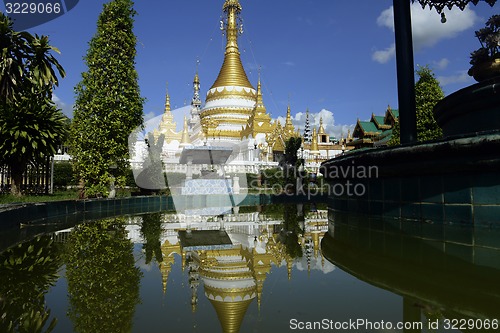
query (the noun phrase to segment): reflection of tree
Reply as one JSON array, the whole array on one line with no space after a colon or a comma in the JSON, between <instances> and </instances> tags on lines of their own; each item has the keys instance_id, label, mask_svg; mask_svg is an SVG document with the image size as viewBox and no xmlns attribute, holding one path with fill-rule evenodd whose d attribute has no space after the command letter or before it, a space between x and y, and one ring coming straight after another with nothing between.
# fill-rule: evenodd
<instances>
[{"instance_id":1,"label":"reflection of tree","mask_svg":"<svg viewBox=\"0 0 500 333\"><path fill-rule=\"evenodd\" d=\"M154 254L156 261L159 263L163 261L163 256L162 256L160 239L162 231L161 224L161 213L151 213L143 216L143 220L141 228L141 232L145 241L143 245L143 249L145 252L146 258L145 263L148 264L150 263Z\"/></svg>"},{"instance_id":2,"label":"reflection of tree","mask_svg":"<svg viewBox=\"0 0 500 333\"><path fill-rule=\"evenodd\" d=\"M139 292L140 270L134 266L133 245L131 241L127 239L122 219L109 219L80 225L75 228L69 239L66 270L70 305L69 314L76 332L130 332L132 328L132 321L135 307L139 302Z\"/></svg>"},{"instance_id":3,"label":"reflection of tree","mask_svg":"<svg viewBox=\"0 0 500 333\"><path fill-rule=\"evenodd\" d=\"M283 227L279 237L280 242L284 244L287 251L291 258L303 257L302 248L299 243L298 238L299 234L303 234L303 231L299 224L299 218L297 212L297 206L289 204L285 208L283 218L284 218Z\"/></svg>"},{"instance_id":4,"label":"reflection of tree","mask_svg":"<svg viewBox=\"0 0 500 333\"><path fill-rule=\"evenodd\" d=\"M45 305L44 295L57 279L57 271L62 263L58 249L49 236L41 236L11 248L0 254L0 332L24 332L28 333L49 332L56 326L56 318L52 319L45 330L43 330L50 316L50 311Z\"/></svg>"}]
</instances>

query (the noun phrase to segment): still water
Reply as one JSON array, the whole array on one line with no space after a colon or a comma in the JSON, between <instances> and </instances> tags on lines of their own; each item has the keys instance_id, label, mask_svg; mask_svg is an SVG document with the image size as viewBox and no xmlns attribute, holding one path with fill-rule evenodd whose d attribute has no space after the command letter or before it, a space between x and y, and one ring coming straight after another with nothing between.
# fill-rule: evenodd
<instances>
[{"instance_id":1,"label":"still water","mask_svg":"<svg viewBox=\"0 0 500 333\"><path fill-rule=\"evenodd\" d=\"M278 205L233 208L232 213L220 217L189 216L169 212L126 216L82 223L74 227L38 236L12 246L0 253L0 332L129 332L341 332L500 332L500 255L498 230L476 230L462 227L424 225L337 215L321 205L305 205Z\"/></svg>"}]
</instances>

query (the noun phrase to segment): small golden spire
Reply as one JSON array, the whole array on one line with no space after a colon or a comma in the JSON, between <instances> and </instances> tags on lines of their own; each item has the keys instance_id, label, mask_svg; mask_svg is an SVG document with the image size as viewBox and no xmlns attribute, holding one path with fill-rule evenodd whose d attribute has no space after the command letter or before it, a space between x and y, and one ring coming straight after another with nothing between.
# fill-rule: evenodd
<instances>
[{"instance_id":1,"label":"small golden spire","mask_svg":"<svg viewBox=\"0 0 500 333\"><path fill-rule=\"evenodd\" d=\"M266 113L266 109L263 102L261 86L260 75L259 73L259 79L257 89L257 96L255 108L255 114L259 114Z\"/></svg>"},{"instance_id":2,"label":"small golden spire","mask_svg":"<svg viewBox=\"0 0 500 333\"><path fill-rule=\"evenodd\" d=\"M293 260L291 258L287 258L286 260L287 266L287 270L288 280L291 280L292 276L292 274Z\"/></svg>"},{"instance_id":3,"label":"small golden spire","mask_svg":"<svg viewBox=\"0 0 500 333\"><path fill-rule=\"evenodd\" d=\"M319 253L320 242L319 235L320 237L320 233L318 232L313 232L312 235L314 247L314 257L317 258Z\"/></svg>"},{"instance_id":4,"label":"small golden spire","mask_svg":"<svg viewBox=\"0 0 500 333\"><path fill-rule=\"evenodd\" d=\"M287 112L285 124L285 130L292 134L295 132L293 124L292 125L291 112L290 105L288 105L287 110Z\"/></svg>"},{"instance_id":5,"label":"small golden spire","mask_svg":"<svg viewBox=\"0 0 500 333\"><path fill-rule=\"evenodd\" d=\"M313 130L312 138L311 149L310 154L317 155L320 153L319 151L317 138L316 127L314 127Z\"/></svg>"},{"instance_id":6,"label":"small golden spire","mask_svg":"<svg viewBox=\"0 0 500 333\"><path fill-rule=\"evenodd\" d=\"M168 81L166 84L166 95L165 108L165 112L167 112L171 111L170 98L168 91Z\"/></svg>"},{"instance_id":7,"label":"small golden spire","mask_svg":"<svg viewBox=\"0 0 500 333\"><path fill-rule=\"evenodd\" d=\"M320 119L320 126L318 132L318 134L325 134L325 131L323 125L323 120L321 116Z\"/></svg>"},{"instance_id":8,"label":"small golden spire","mask_svg":"<svg viewBox=\"0 0 500 333\"><path fill-rule=\"evenodd\" d=\"M191 144L190 135L189 137L188 129L188 125L187 118L185 115L184 119L184 123L183 128L182 137L180 145L182 146L186 146Z\"/></svg>"}]
</instances>

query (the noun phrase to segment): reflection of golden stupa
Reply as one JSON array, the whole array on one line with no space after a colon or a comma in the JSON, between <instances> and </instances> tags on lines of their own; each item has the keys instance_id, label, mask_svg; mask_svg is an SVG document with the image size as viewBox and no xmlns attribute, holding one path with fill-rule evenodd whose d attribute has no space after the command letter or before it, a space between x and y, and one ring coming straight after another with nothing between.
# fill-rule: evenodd
<instances>
[{"instance_id":1,"label":"reflection of golden stupa","mask_svg":"<svg viewBox=\"0 0 500 333\"><path fill-rule=\"evenodd\" d=\"M254 221L255 225L231 225L223 228L220 223L192 225L188 230L177 224L179 217L170 220L177 222L163 225L165 235L170 235L162 241L161 250L163 259L159 266L162 276L163 293L166 292L167 282L174 263L175 254L180 256L183 271L187 271L189 289L191 296L191 311L197 311L198 297L198 287L203 284L205 297L210 301L218 317L223 333L239 333L249 307L256 297L259 311L261 310L261 303L265 305L266 295L262 301L265 281L273 266L286 268L289 281L293 278L292 269L301 259L291 257L285 245L280 239L280 228L275 228L280 222L262 215L257 218L251 213L236 213L229 215L227 221ZM311 270L311 260L318 259L321 239L323 234L329 226L326 213L309 213L305 216L304 235L299 239L307 260L307 270ZM213 229L214 225L219 226L219 230ZM266 225L262 225L262 221L266 221ZM321 260L322 268L325 260ZM317 267L317 261L312 261Z\"/></svg>"},{"instance_id":2,"label":"reflection of golden stupa","mask_svg":"<svg viewBox=\"0 0 500 333\"><path fill-rule=\"evenodd\" d=\"M239 332L240 327L248 307L256 296L257 289L255 280L245 258L242 254L242 248L240 246L229 249L211 250L201 251L199 257L200 274L204 283L205 295L213 305L215 309L224 333Z\"/></svg>"},{"instance_id":3,"label":"reflection of golden stupa","mask_svg":"<svg viewBox=\"0 0 500 333\"><path fill-rule=\"evenodd\" d=\"M243 254L249 264L250 269L253 273L253 276L256 282L257 298L259 311L262 299L262 294L264 282L268 273L270 272L271 268L271 263L273 260L273 256L266 252L259 253L256 249L256 247L250 250L246 249Z\"/></svg>"},{"instance_id":4,"label":"reflection of golden stupa","mask_svg":"<svg viewBox=\"0 0 500 333\"><path fill-rule=\"evenodd\" d=\"M166 293L166 289L168 278L175 260L174 253L181 254L180 244L171 244L167 239L162 246L161 244L161 248L163 259L159 266L162 277L162 287L163 293Z\"/></svg>"}]
</instances>

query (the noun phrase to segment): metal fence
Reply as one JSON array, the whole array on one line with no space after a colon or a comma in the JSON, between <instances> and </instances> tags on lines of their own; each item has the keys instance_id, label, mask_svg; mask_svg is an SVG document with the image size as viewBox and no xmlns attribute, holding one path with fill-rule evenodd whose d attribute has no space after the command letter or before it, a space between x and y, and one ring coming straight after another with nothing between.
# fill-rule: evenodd
<instances>
[{"instance_id":1,"label":"metal fence","mask_svg":"<svg viewBox=\"0 0 500 333\"><path fill-rule=\"evenodd\" d=\"M23 176L21 187L21 191L26 194L49 194L51 177L51 158L47 157L43 163L37 164L29 164L27 169ZM9 167L5 166L0 166L0 193L4 194L10 192L12 179L11 178L11 171Z\"/></svg>"}]
</instances>

